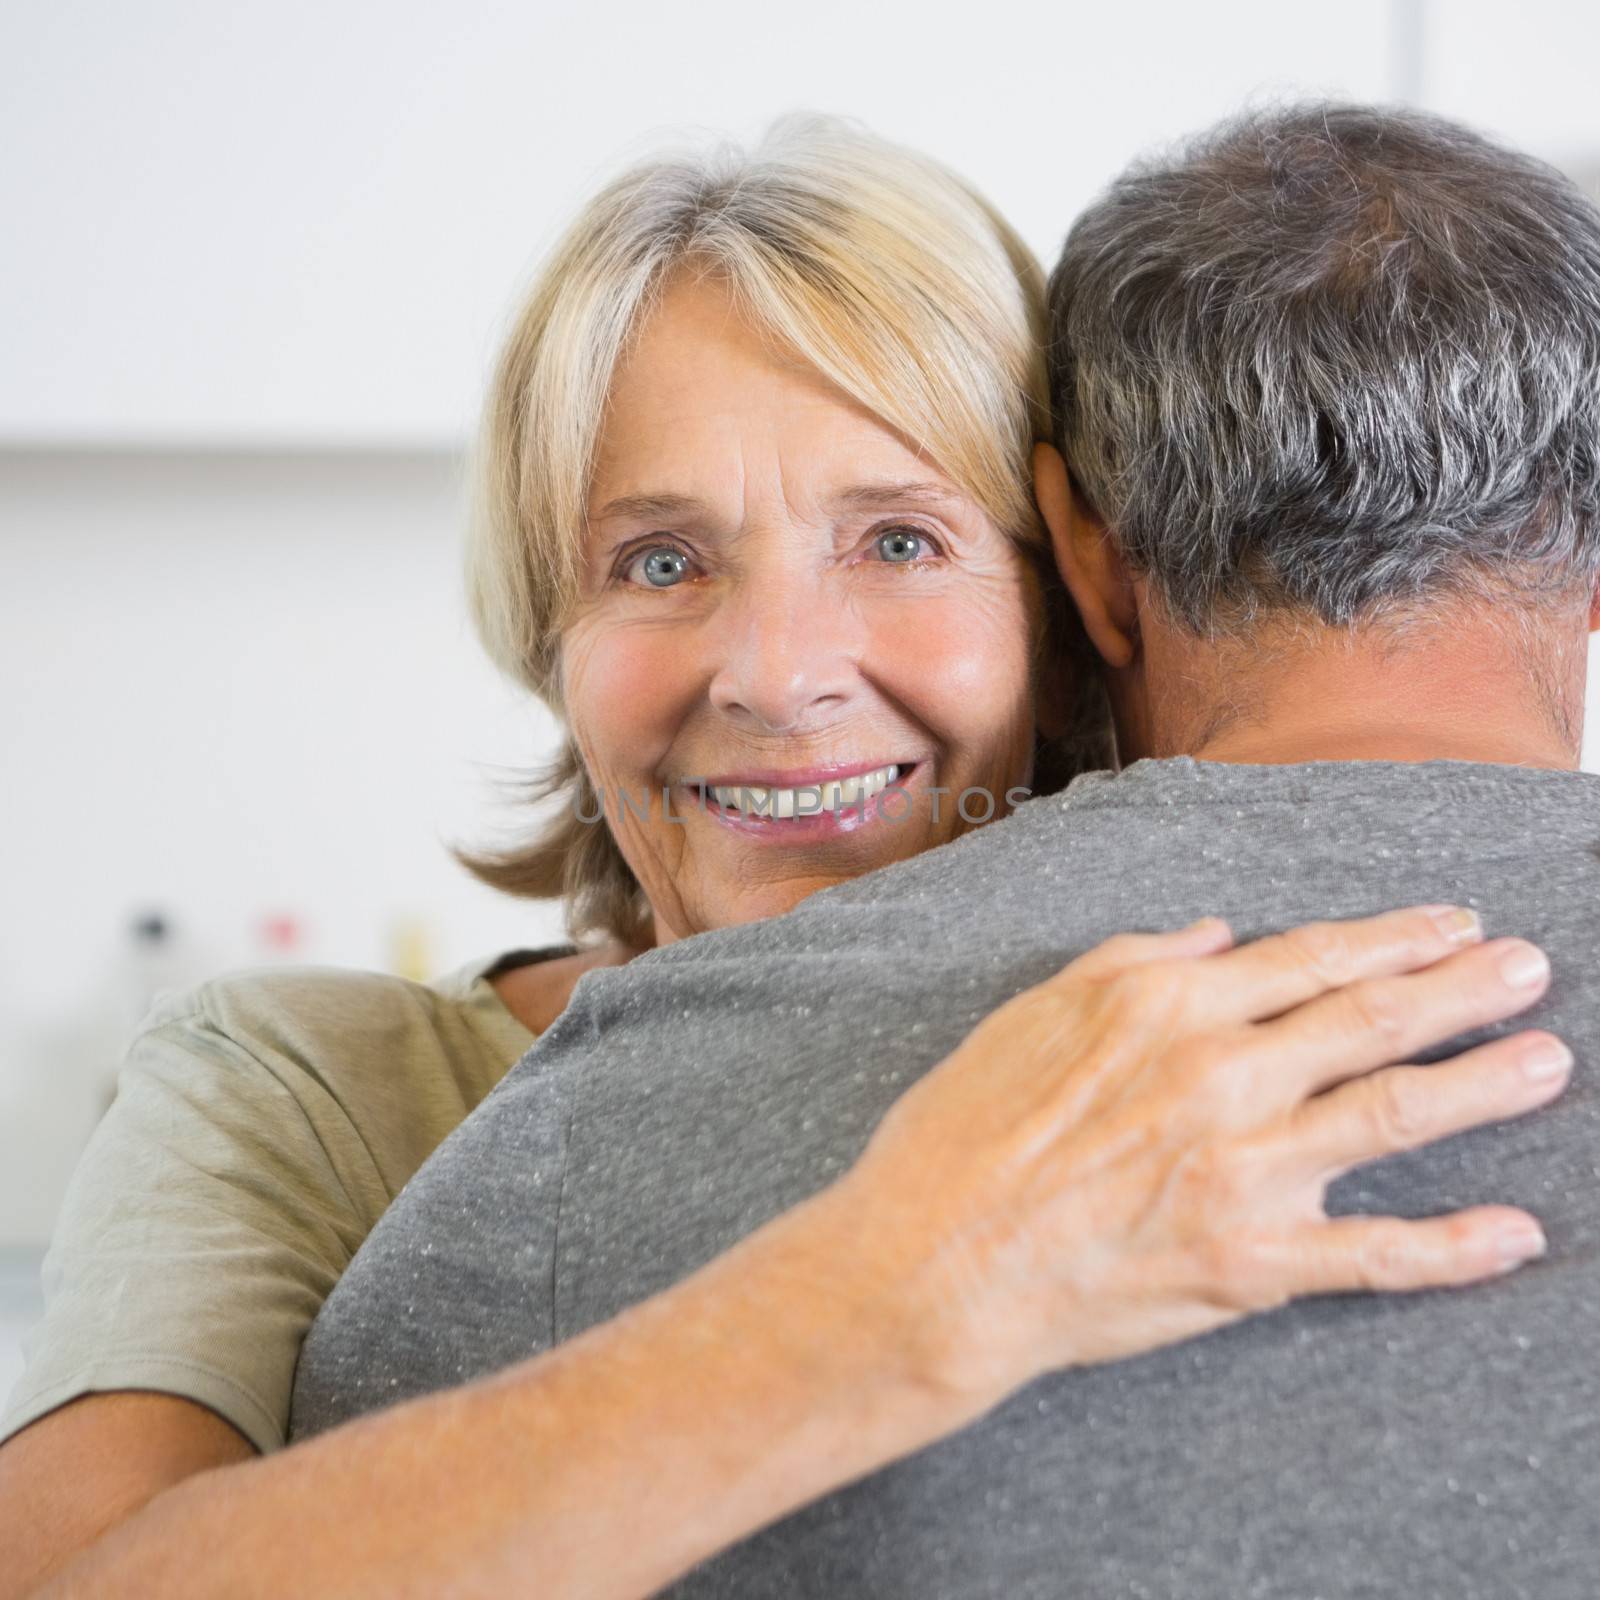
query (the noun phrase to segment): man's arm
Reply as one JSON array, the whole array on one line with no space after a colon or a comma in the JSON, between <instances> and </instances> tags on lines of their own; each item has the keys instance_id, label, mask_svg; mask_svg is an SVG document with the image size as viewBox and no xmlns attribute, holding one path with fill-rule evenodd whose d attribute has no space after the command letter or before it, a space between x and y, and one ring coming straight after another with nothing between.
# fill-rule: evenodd
<instances>
[{"instance_id":1,"label":"man's arm","mask_svg":"<svg viewBox=\"0 0 1600 1600\"><path fill-rule=\"evenodd\" d=\"M1319 1197L1333 1172L1540 1105L1561 1091L1566 1070L1548 1034L1511 1035L1433 1067L1374 1070L1429 1044L1521 1010L1543 992L1547 975L1517 978L1511 941L1454 954L1421 913L1340 929L1304 930L1205 962L1178 960L1220 950L1216 929L1114 940L996 1012L891 1110L856 1166L827 1190L776 1219L669 1291L506 1373L382 1412L260 1461L207 1470L161 1492L60 1572L48 1595L499 1594L531 1582L550 1592L615 1597L642 1595L793 1508L964 1425L1041 1371L1147 1350L1307 1292L1455 1284L1504 1271L1543 1249L1534 1220L1499 1206L1423 1221L1323 1217Z\"/></svg>"}]
</instances>

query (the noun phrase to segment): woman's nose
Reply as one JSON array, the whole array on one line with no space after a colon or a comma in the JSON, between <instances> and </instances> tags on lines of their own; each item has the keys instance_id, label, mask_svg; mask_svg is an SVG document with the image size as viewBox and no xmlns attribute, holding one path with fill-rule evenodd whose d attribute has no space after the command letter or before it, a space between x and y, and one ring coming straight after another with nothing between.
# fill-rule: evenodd
<instances>
[{"instance_id":1,"label":"woman's nose","mask_svg":"<svg viewBox=\"0 0 1600 1600\"><path fill-rule=\"evenodd\" d=\"M791 576L789 581L754 584L725 604L716 622L718 661L708 692L719 711L747 720L761 732L803 731L810 723L847 703L858 680L856 638L850 607L824 592L824 586Z\"/></svg>"}]
</instances>

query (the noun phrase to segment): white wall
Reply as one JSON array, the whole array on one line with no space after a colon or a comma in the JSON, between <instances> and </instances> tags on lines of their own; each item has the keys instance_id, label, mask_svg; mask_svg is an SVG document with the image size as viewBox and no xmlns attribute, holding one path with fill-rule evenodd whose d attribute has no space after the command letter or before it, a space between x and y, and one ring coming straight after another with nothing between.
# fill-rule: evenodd
<instances>
[{"instance_id":1,"label":"white wall","mask_svg":"<svg viewBox=\"0 0 1600 1600\"><path fill-rule=\"evenodd\" d=\"M512 286L596 177L674 129L701 127L750 136L777 113L802 106L850 114L948 159L987 189L1043 255L1054 251L1071 216L1138 146L1200 126L1249 95L1301 86L1372 97L1389 89L1385 0L1346 0L1337 14L1260 0L1104 5L823 0L796 7L704 0L688 5L389 0L150 0L124 7L54 0L0 10L0 204L9 242L0 262L0 435L75 439L456 442L467 428Z\"/></svg>"},{"instance_id":2,"label":"white wall","mask_svg":"<svg viewBox=\"0 0 1600 1600\"><path fill-rule=\"evenodd\" d=\"M1524 0L1510 8L1500 0L1433 0L1424 10L1424 40L1418 97L1428 108L1468 121L1490 133L1508 138L1557 162L1591 173L1600 162L1600 114L1595 97L1595 67L1600 55L1600 10L1565 0Z\"/></svg>"},{"instance_id":3,"label":"white wall","mask_svg":"<svg viewBox=\"0 0 1600 1600\"><path fill-rule=\"evenodd\" d=\"M511 817L495 805L490 781L550 746L550 719L491 672L468 633L458 592L458 464L446 455L190 455L0 452L0 744L6 768L0 855L0 1246L42 1237L129 1020L121 981L128 919L143 907L167 911L181 940L174 982L272 958L257 932L262 916L289 912L306 925L300 959L393 969L400 923L418 918L428 926L434 971L501 949L559 938L558 916L479 887L445 855L444 839L484 842Z\"/></svg>"},{"instance_id":4,"label":"white wall","mask_svg":"<svg viewBox=\"0 0 1600 1600\"><path fill-rule=\"evenodd\" d=\"M1590 171L1600 132L1585 74L1600 27L1550 2L1501 8L1429 6L1420 55L1384 0L1306 9L1253 0L1111 6L816 1L807 7L596 5L144 1L128 8L55 0L0 11L0 741L0 1247L43 1240L126 1025L111 979L130 914L149 905L172 914L197 972L260 959L255 923L276 910L305 920L307 959L388 967L397 918L427 921L435 969L556 934L553 916L480 890L448 861L441 838L482 838L493 823L484 769L529 762L549 743L549 724L494 677L464 630L457 582L458 456L505 310L538 250L600 173L686 124L751 135L775 112L802 105L849 113L946 158L983 185L1048 257L1076 209L1138 148L1200 125L1248 97L1315 89L1370 98L1407 88Z\"/></svg>"}]
</instances>

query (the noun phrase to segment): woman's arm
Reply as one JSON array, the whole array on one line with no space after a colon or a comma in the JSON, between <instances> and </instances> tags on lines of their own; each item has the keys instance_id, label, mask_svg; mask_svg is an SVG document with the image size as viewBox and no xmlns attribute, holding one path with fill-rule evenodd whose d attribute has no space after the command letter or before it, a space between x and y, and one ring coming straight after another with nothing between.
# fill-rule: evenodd
<instances>
[{"instance_id":1,"label":"woman's arm","mask_svg":"<svg viewBox=\"0 0 1600 1600\"><path fill-rule=\"evenodd\" d=\"M156 1392L124 1390L90 1394L63 1405L21 1431L0 1452L0 1600L30 1595L78 1553L150 1503L162 1491L207 1470L254 1458L256 1449L236 1428L194 1401Z\"/></svg>"},{"instance_id":2,"label":"woman's arm","mask_svg":"<svg viewBox=\"0 0 1600 1600\"><path fill-rule=\"evenodd\" d=\"M67 1189L44 1266L45 1320L29 1335L26 1369L7 1400L0 1430L18 1435L0 1451L0 1598L32 1591L44 1574L183 1477L283 1446L298 1348L325 1298L392 1196L517 1056L522 1029L514 1024L480 1038L497 1016L456 1005L449 994L376 974L308 968L233 972L157 1002L129 1044L113 1104L100 1121Z\"/></svg>"},{"instance_id":3,"label":"woman's arm","mask_svg":"<svg viewBox=\"0 0 1600 1600\"><path fill-rule=\"evenodd\" d=\"M12 1432L83 1395L114 1390L160 1391L186 1397L220 1416L264 1452L283 1446L299 1345L330 1291L396 1193L526 1047L527 1034L506 1016L504 1036L479 1037L480 1018L446 995L378 974L292 967L232 973L159 1001L128 1046L113 1103L95 1130L68 1186L44 1265L45 1317L30 1339L27 1365L0 1418L0 1435Z\"/></svg>"},{"instance_id":4,"label":"woman's arm","mask_svg":"<svg viewBox=\"0 0 1600 1600\"><path fill-rule=\"evenodd\" d=\"M641 1595L786 1512L970 1422L1041 1371L1148 1350L1306 1292L1453 1284L1505 1270L1543 1247L1532 1218L1497 1206L1421 1222L1323 1217L1324 1186L1348 1166L1544 1103L1565 1079L1525 1070L1546 1035L1518 1034L1434 1067L1376 1070L1426 1045L1523 1010L1545 984L1515 985L1501 972L1511 941L1463 950L1449 920L1414 911L1359 924L1308 929L1221 955L1227 930L1209 923L1176 935L1113 940L999 1010L894 1106L849 1174L671 1289L556 1349L489 1379L367 1417L274 1457L203 1473L161 1493L64 1571L50 1594L491 1594L532 1582L555 1594Z\"/></svg>"}]
</instances>

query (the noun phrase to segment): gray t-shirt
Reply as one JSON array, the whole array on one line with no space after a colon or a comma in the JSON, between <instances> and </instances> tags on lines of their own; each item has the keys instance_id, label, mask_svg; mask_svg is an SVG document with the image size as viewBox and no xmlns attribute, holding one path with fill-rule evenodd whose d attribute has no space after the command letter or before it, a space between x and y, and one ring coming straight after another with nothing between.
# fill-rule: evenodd
<instances>
[{"instance_id":1,"label":"gray t-shirt","mask_svg":"<svg viewBox=\"0 0 1600 1600\"><path fill-rule=\"evenodd\" d=\"M1593 1077L1600 1036L1600 777L1463 763L1227 766L1181 758L1090 777L950 846L815 895L785 917L697 937L581 979L568 1010L404 1190L363 1247L314 1326L299 1366L291 1433L306 1435L393 1400L467 1380L548 1348L675 1282L850 1165L889 1105L993 1007L1120 929L1169 929L1218 912L1243 940L1314 918L1362 916L1407 903L1455 902L1480 908L1490 932L1530 936L1552 955L1554 986L1526 1020L1562 1034L1579 1058L1571 1089L1550 1109L1355 1172L1334 1188L1329 1209L1419 1216L1489 1200L1526 1206L1546 1223L1548 1259L1474 1290L1307 1300L1187 1344L1110 1366L1048 1373L967 1429L818 1500L695 1568L670 1593L730 1597L1145 1597L1149 1600L1391 1596L1577 1600L1600 1585L1600 1103Z\"/></svg>"}]
</instances>

